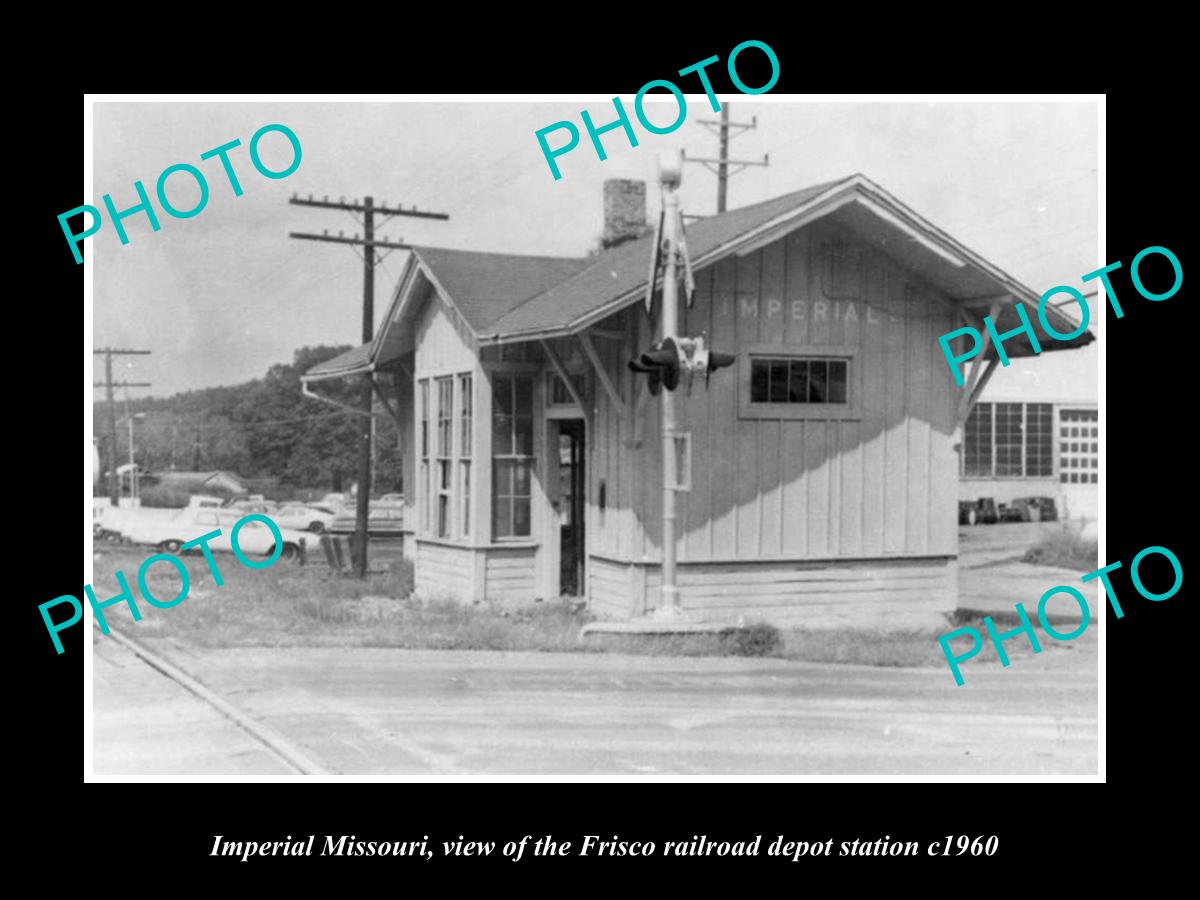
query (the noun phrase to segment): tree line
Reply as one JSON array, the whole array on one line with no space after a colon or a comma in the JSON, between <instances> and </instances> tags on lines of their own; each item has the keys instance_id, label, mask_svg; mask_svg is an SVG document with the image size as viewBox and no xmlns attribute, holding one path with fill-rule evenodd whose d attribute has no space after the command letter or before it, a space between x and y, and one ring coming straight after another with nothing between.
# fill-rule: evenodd
<instances>
[{"instance_id":1,"label":"tree line","mask_svg":"<svg viewBox=\"0 0 1200 900\"><path fill-rule=\"evenodd\" d=\"M145 472L227 470L241 477L277 479L284 488L346 490L357 478L359 416L302 395L299 376L318 364L348 350L350 346L316 346L297 349L292 363L271 365L264 377L236 385L191 390L167 396L117 401L117 418L143 412L146 418L134 420L134 460ZM377 492L402 491L400 451L396 423L387 415L376 418L376 464L373 489ZM320 393L357 407L360 403L361 383L356 378L322 383ZM108 411L105 401L94 403L93 421L101 456L101 471L107 471L112 460L107 437ZM128 426L121 422L117 430L116 464L129 461ZM395 390L383 375L382 386L394 396Z\"/></svg>"}]
</instances>

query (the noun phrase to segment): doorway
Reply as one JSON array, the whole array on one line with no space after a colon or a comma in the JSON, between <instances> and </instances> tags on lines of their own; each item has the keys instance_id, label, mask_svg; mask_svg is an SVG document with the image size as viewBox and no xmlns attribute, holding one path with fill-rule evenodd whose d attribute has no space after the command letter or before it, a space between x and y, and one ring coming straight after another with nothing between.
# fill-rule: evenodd
<instances>
[{"instance_id":1,"label":"doorway","mask_svg":"<svg viewBox=\"0 0 1200 900\"><path fill-rule=\"evenodd\" d=\"M560 594L568 596L583 596L584 588L586 547L585 540L585 429L583 420L564 419L558 422L557 455L558 476L557 489L557 506L560 534Z\"/></svg>"}]
</instances>

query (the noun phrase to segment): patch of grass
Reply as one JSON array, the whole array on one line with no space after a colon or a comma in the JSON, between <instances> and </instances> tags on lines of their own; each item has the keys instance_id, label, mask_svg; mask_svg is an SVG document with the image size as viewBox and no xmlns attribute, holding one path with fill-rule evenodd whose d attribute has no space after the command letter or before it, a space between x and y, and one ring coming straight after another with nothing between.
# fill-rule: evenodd
<instances>
[{"instance_id":1,"label":"patch of grass","mask_svg":"<svg viewBox=\"0 0 1200 900\"><path fill-rule=\"evenodd\" d=\"M490 604L470 605L440 596L421 597L412 594L412 566L407 560L394 561L385 573L374 573L364 581L337 576L321 564L300 566L279 561L269 569L249 570L226 553L214 556L224 583L217 586L202 555L181 557L191 576L188 599L169 609L158 609L145 601L136 587L136 571L151 549L120 547L100 550L94 562L94 590L101 601L120 592L114 572L123 571L136 594L143 619L134 626L123 603L104 611L112 624L129 628L131 636L174 638L200 647L279 646L339 646L490 650L577 650L578 631L590 618L573 602L538 603L516 612ZM180 577L172 566L160 562L147 571L147 586L156 597L168 601L179 593Z\"/></svg>"},{"instance_id":2,"label":"patch of grass","mask_svg":"<svg viewBox=\"0 0 1200 900\"><path fill-rule=\"evenodd\" d=\"M465 604L445 595L412 595L412 566L403 559L363 581L337 576L322 565L297 566L279 561L269 569L249 570L226 553L215 556L224 584L216 585L203 556L183 556L192 585L186 601L166 610L148 604L136 587L136 572L151 550L124 546L103 547L95 558L93 587L100 601L118 594L114 571L123 570L135 594L143 619L134 625L123 603L106 608L107 620L136 638L169 638L201 648L262 647L372 647L422 649L577 652L603 652L661 656L725 656L768 657L815 662L903 667L946 667L937 637L965 624L984 632L981 615L964 613L946 627L904 631L849 628L819 630L780 629L764 623L718 632L655 635L597 634L581 643L578 631L593 618L577 599L532 603L516 610L492 604ZM147 572L147 586L156 597L169 601L179 593L179 576L172 566L159 562ZM1074 642L1042 641L1044 653L1096 642L1094 628ZM1009 641L1005 648L1013 659L1031 655L1027 641ZM971 661L973 665L997 659L990 640L984 639L982 652ZM963 652L970 643L962 636L951 647Z\"/></svg>"},{"instance_id":3,"label":"patch of grass","mask_svg":"<svg viewBox=\"0 0 1200 900\"><path fill-rule=\"evenodd\" d=\"M782 655L783 637L779 629L767 623L756 623L748 626L712 632L672 633L651 634L597 633L589 636L583 650L657 656L728 656L761 657Z\"/></svg>"},{"instance_id":4,"label":"patch of grass","mask_svg":"<svg viewBox=\"0 0 1200 900\"><path fill-rule=\"evenodd\" d=\"M1028 549L1021 560L1028 563L1066 568L1084 572L1094 571L1098 565L1098 540L1082 538L1081 529L1064 522L1060 528L1042 536L1037 543Z\"/></svg>"}]
</instances>

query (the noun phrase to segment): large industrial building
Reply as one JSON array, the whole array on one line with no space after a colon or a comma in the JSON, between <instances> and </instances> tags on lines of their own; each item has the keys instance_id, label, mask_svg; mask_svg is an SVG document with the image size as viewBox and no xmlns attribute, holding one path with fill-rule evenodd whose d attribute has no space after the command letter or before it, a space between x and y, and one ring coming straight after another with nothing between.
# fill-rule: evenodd
<instances>
[{"instance_id":1,"label":"large industrial building","mask_svg":"<svg viewBox=\"0 0 1200 900\"><path fill-rule=\"evenodd\" d=\"M1094 343L1071 353L1017 360L992 379L984 390L966 422L960 459L960 498L971 502L990 497L997 504L1010 504L1018 498L1045 497L1053 499L1058 518L1094 523L1098 520L1099 422L1097 383L1099 345ZM1089 295L1091 331L1104 309L1096 306L1094 290ZM1067 309L1079 316L1073 303Z\"/></svg>"},{"instance_id":2,"label":"large industrial building","mask_svg":"<svg viewBox=\"0 0 1200 900\"><path fill-rule=\"evenodd\" d=\"M1015 304L1024 305L1044 350L1030 365L1093 341L1090 332L1066 343L1052 340L1037 326L1038 295L947 235L865 176L855 175L690 223L685 234L696 283L693 303L680 309L680 330L738 358L732 367L682 382L675 395L691 458L683 465L676 547L681 609L695 619L823 626L834 624L906 625L934 620L955 607L960 467L1002 478L1013 470L1013 408L1001 402L968 418L989 375L996 391L1012 370L996 368L991 346L963 390L956 387L937 338L991 313L1003 332L1019 326ZM330 378L374 378L401 424L405 446L406 524L418 591L472 601L525 602L567 594L584 597L596 614L620 618L644 615L659 606L662 478L658 402L626 362L653 343L658 322L644 306L654 238L646 233L645 186L616 180L605 185L607 251L585 258L553 258L427 248L412 251L375 340L312 369L304 378L311 391ZM1024 405L1020 409L1020 471L1054 477L1059 457L1045 458L1042 431L1090 427L1070 410ZM1004 342L1012 358L1033 355L1026 336ZM1052 310L1051 322L1060 333L1074 330L1070 318Z\"/></svg>"}]
</instances>

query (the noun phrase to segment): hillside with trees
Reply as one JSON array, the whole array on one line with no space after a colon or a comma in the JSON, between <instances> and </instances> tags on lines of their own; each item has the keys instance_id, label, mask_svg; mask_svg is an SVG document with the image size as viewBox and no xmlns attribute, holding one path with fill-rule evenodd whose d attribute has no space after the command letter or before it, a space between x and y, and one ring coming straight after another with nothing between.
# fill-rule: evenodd
<instances>
[{"instance_id":1,"label":"hillside with trees","mask_svg":"<svg viewBox=\"0 0 1200 900\"><path fill-rule=\"evenodd\" d=\"M166 397L118 400L117 465L129 461L128 430L122 419L128 414L145 413L145 417L134 422L135 461L144 469L155 471L224 469L246 478L276 478L285 494L291 489L347 489L357 478L359 416L302 395L299 376L317 364L351 348L347 346L317 346L298 349L291 364L271 365L264 377L236 385L191 390ZM376 418L376 465L373 488L378 492L400 490L400 456L396 425L388 415ZM347 379L321 383L320 393L356 406L360 402L361 380ZM103 469L108 470L108 409L104 401L93 404L93 429L98 437Z\"/></svg>"}]
</instances>

